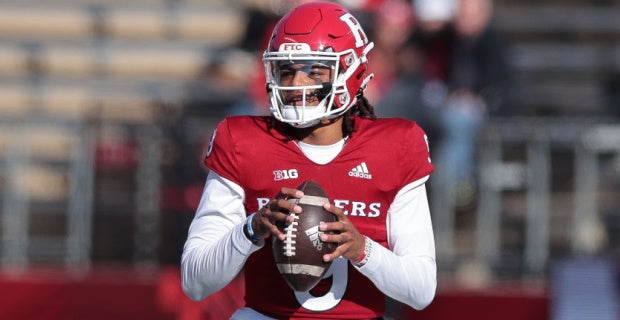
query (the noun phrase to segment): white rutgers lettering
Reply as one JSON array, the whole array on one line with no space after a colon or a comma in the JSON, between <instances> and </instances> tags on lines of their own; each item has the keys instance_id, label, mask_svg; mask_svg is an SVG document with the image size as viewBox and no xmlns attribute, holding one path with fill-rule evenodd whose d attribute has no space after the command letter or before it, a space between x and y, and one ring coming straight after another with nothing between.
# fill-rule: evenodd
<instances>
[{"instance_id":1,"label":"white rutgers lettering","mask_svg":"<svg viewBox=\"0 0 620 320\"><path fill-rule=\"evenodd\" d=\"M349 200L344 200L334 199L334 204L335 206L344 210L345 210L345 206L349 204ZM346 214L347 214L346 210L345 213Z\"/></svg>"},{"instance_id":2,"label":"white rutgers lettering","mask_svg":"<svg viewBox=\"0 0 620 320\"><path fill-rule=\"evenodd\" d=\"M258 208L259 209L266 205L269 201L271 199L267 198L257 198Z\"/></svg>"},{"instance_id":3,"label":"white rutgers lettering","mask_svg":"<svg viewBox=\"0 0 620 320\"><path fill-rule=\"evenodd\" d=\"M379 216L381 212L380 211L381 204L379 203L371 203L369 206L368 218L375 218Z\"/></svg>"},{"instance_id":4,"label":"white rutgers lettering","mask_svg":"<svg viewBox=\"0 0 620 320\"><path fill-rule=\"evenodd\" d=\"M356 20L354 16L349 13L346 13L340 17L340 20L347 24L347 26L351 29L352 33L356 40L355 47L359 48L363 46L368 43L368 39L360 23Z\"/></svg>"},{"instance_id":5,"label":"white rutgers lettering","mask_svg":"<svg viewBox=\"0 0 620 320\"><path fill-rule=\"evenodd\" d=\"M363 202L346 200L338 199L334 199L333 202L335 206L343 210L344 215L358 216L361 217L375 218L379 217L381 213L381 202L375 202L368 204ZM257 198L257 203L259 209L266 205L270 199L268 198Z\"/></svg>"},{"instance_id":6,"label":"white rutgers lettering","mask_svg":"<svg viewBox=\"0 0 620 320\"><path fill-rule=\"evenodd\" d=\"M351 211L350 215L353 216L366 216L364 210L366 207L366 205L364 203L360 202L352 202L351 207Z\"/></svg>"},{"instance_id":7,"label":"white rutgers lettering","mask_svg":"<svg viewBox=\"0 0 620 320\"><path fill-rule=\"evenodd\" d=\"M365 217L374 218L378 217L381 213L381 202L373 202L368 205L364 202L345 200L338 199L334 199L334 205L342 209L344 214L347 215Z\"/></svg>"}]
</instances>

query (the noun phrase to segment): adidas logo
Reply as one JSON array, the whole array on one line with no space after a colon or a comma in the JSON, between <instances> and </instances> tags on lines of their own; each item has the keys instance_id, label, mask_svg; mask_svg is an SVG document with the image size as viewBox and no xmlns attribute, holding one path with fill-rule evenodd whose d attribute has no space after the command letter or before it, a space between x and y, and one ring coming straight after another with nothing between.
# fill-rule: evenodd
<instances>
[{"instance_id":1,"label":"adidas logo","mask_svg":"<svg viewBox=\"0 0 620 320\"><path fill-rule=\"evenodd\" d=\"M372 179L372 175L371 175L365 162L362 162L362 163L355 167L350 170L348 174L349 176L354 177L366 179Z\"/></svg>"},{"instance_id":2,"label":"adidas logo","mask_svg":"<svg viewBox=\"0 0 620 320\"><path fill-rule=\"evenodd\" d=\"M317 225L305 231L305 233L318 251L321 251L323 243L320 239L320 236L324 233L320 231L319 230L319 226Z\"/></svg>"}]
</instances>

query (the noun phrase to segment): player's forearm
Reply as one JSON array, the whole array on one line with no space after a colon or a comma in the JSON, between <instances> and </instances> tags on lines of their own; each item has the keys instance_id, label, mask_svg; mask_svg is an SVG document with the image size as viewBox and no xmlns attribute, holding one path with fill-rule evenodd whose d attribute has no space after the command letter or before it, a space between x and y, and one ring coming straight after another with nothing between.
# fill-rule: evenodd
<instances>
[{"instance_id":1,"label":"player's forearm","mask_svg":"<svg viewBox=\"0 0 620 320\"><path fill-rule=\"evenodd\" d=\"M398 256L386 248L374 242L371 256L365 266L359 269L361 273L368 277L383 293L392 298L419 310L424 308L429 305L434 298L436 289L436 266L434 258L429 256Z\"/></svg>"},{"instance_id":2,"label":"player's forearm","mask_svg":"<svg viewBox=\"0 0 620 320\"><path fill-rule=\"evenodd\" d=\"M184 249L181 263L182 285L186 294L195 300L200 300L222 288L232 280L241 269L249 255L259 247L253 245L244 235L241 229L245 218L243 203L244 194L242 188L210 171L206 182L204 191L194 219L189 229L188 236Z\"/></svg>"},{"instance_id":3,"label":"player's forearm","mask_svg":"<svg viewBox=\"0 0 620 320\"><path fill-rule=\"evenodd\" d=\"M215 242L199 237L189 239L186 245L182 256L181 267L182 286L185 293L194 300L198 301L221 289L234 279L234 278L242 268L247 258L254 249L241 230L241 224L230 230L220 239Z\"/></svg>"},{"instance_id":4,"label":"player's forearm","mask_svg":"<svg viewBox=\"0 0 620 320\"><path fill-rule=\"evenodd\" d=\"M382 246L377 243L372 243L372 248L367 264L359 270L370 279L383 293L416 309L421 309L427 306L434 298L436 287L436 269L434 239L426 191L423 178L404 187L396 196L388 211L388 235L389 249Z\"/></svg>"}]
</instances>

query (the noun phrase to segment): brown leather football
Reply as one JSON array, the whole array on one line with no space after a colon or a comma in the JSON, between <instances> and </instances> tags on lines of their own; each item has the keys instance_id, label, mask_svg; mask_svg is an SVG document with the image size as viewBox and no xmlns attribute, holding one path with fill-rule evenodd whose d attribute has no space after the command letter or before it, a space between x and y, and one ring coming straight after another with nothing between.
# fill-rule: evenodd
<instances>
[{"instance_id":1,"label":"brown leather football","mask_svg":"<svg viewBox=\"0 0 620 320\"><path fill-rule=\"evenodd\" d=\"M297 199L289 199L302 207L301 214L289 213L295 217L294 223L279 226L280 230L287 236L283 242L274 236L272 244L273 253L278 269L291 288L296 291L309 291L320 281L331 264L323 261L323 255L335 251L337 243L322 242L319 237L323 233L318 230L320 222L332 222L337 221L337 217L323 208L323 204L330 201L322 187L315 181L309 180L303 182L297 189L304 191L304 197Z\"/></svg>"}]
</instances>

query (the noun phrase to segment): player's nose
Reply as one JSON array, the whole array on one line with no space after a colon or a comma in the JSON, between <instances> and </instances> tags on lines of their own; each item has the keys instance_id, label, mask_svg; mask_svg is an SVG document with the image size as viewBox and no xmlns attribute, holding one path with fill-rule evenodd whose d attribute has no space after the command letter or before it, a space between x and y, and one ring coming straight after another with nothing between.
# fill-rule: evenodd
<instances>
[{"instance_id":1,"label":"player's nose","mask_svg":"<svg viewBox=\"0 0 620 320\"><path fill-rule=\"evenodd\" d=\"M303 86L312 84L312 80L306 72L299 70L297 70L294 75L292 83L293 86Z\"/></svg>"}]
</instances>

